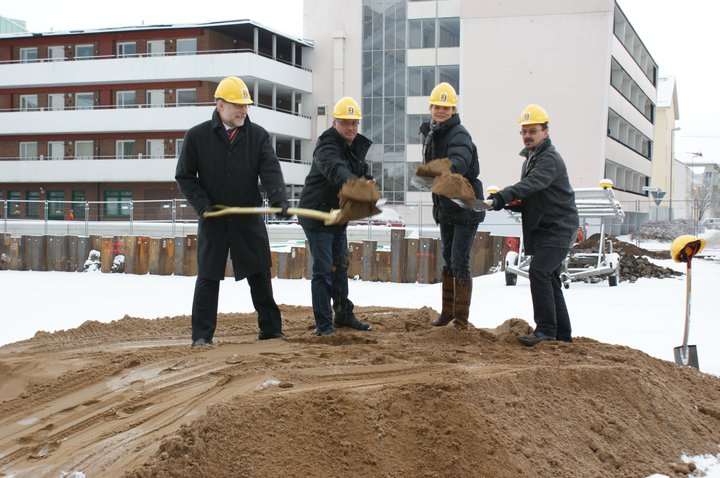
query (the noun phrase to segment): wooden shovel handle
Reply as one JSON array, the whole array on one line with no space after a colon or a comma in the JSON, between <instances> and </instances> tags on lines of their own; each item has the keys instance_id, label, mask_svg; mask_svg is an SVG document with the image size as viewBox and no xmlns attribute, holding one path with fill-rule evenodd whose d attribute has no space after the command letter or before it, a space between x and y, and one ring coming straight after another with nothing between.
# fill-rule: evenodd
<instances>
[{"instance_id":1,"label":"wooden shovel handle","mask_svg":"<svg viewBox=\"0 0 720 478\"><path fill-rule=\"evenodd\" d=\"M207 218L218 217L237 214L275 214L280 212L282 208L276 207L224 207L218 210L204 213L203 217ZM339 210L332 210L328 212L302 208L288 208L287 214L314 219L322 221L327 225L336 224L339 214Z\"/></svg>"}]
</instances>

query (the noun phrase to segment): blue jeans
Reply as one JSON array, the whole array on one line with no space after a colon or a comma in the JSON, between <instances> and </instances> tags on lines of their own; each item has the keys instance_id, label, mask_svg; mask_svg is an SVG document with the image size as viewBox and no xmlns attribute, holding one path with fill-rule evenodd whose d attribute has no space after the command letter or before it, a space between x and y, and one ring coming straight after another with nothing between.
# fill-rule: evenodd
<instances>
[{"instance_id":1,"label":"blue jeans","mask_svg":"<svg viewBox=\"0 0 720 478\"><path fill-rule=\"evenodd\" d=\"M468 224L470 225L442 223L439 224L442 244L442 253L445 264L445 269L451 272L454 277L461 279L471 279L470 266L470 254L478 224Z\"/></svg>"},{"instance_id":2,"label":"blue jeans","mask_svg":"<svg viewBox=\"0 0 720 478\"><path fill-rule=\"evenodd\" d=\"M311 286L312 302L317 331L327 331L333 329L333 310L331 306L332 301L336 312L352 313L353 304L348 300L348 254L346 230L336 231L314 228L310 229L303 227L309 246L313 261Z\"/></svg>"}]
</instances>

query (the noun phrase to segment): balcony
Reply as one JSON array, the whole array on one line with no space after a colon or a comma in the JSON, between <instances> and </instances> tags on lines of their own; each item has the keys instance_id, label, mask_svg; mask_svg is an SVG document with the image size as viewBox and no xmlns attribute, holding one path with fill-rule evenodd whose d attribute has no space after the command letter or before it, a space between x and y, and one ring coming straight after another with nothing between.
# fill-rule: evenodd
<instances>
[{"instance_id":1,"label":"balcony","mask_svg":"<svg viewBox=\"0 0 720 478\"><path fill-rule=\"evenodd\" d=\"M211 118L215 104L201 103L192 105L152 107L143 107L148 105L140 105L136 107L121 108L113 107L93 109L33 111L12 111L0 112L0 132L4 135L27 135L71 133L144 132L177 131L185 131L195 125ZM307 117L259 106L251 106L249 113L252 121L264 127L269 133L309 140L311 136L311 120Z\"/></svg>"},{"instance_id":2,"label":"balcony","mask_svg":"<svg viewBox=\"0 0 720 478\"><path fill-rule=\"evenodd\" d=\"M0 177L3 183L93 183L97 182L108 183L139 182L174 182L175 171L177 162L173 156L159 159L85 159L63 160L0 160ZM302 163L292 163L281 161L281 167L286 184L302 185L309 171L310 165Z\"/></svg>"},{"instance_id":3,"label":"balcony","mask_svg":"<svg viewBox=\"0 0 720 478\"><path fill-rule=\"evenodd\" d=\"M12 62L0 64L0 88L24 88L50 86L61 86L145 82L189 81L195 80L218 81L224 77L232 74L265 80L306 93L312 93L312 73L307 69L257 54L251 50L215 50L211 51L199 51L195 54L151 56L135 55L124 57L111 56L107 57L91 57L70 61L56 61Z\"/></svg>"}]
</instances>

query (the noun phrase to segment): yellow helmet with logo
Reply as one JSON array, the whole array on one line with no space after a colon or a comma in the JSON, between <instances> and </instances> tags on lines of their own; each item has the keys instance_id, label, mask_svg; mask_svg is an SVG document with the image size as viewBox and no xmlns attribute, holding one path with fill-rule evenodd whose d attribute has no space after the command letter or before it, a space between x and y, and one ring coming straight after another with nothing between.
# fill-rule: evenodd
<instances>
[{"instance_id":1,"label":"yellow helmet with logo","mask_svg":"<svg viewBox=\"0 0 720 478\"><path fill-rule=\"evenodd\" d=\"M529 104L522 112L518 123L522 126L527 125L538 124L542 124L549 123L550 119L546 111L540 106L536 104Z\"/></svg>"},{"instance_id":2,"label":"yellow helmet with logo","mask_svg":"<svg viewBox=\"0 0 720 478\"><path fill-rule=\"evenodd\" d=\"M453 86L446 82L442 82L434 87L431 93L429 100L430 105L449 107L457 107L457 94Z\"/></svg>"},{"instance_id":3,"label":"yellow helmet with logo","mask_svg":"<svg viewBox=\"0 0 720 478\"><path fill-rule=\"evenodd\" d=\"M705 240L692 235L683 235L676 238L671 245L671 253L672 259L676 262L686 262L704 249L706 241Z\"/></svg>"},{"instance_id":4,"label":"yellow helmet with logo","mask_svg":"<svg viewBox=\"0 0 720 478\"><path fill-rule=\"evenodd\" d=\"M351 119L358 120L362 119L362 116L360 107L356 100L351 97L343 97L334 105L333 116L336 119Z\"/></svg>"},{"instance_id":5,"label":"yellow helmet with logo","mask_svg":"<svg viewBox=\"0 0 720 478\"><path fill-rule=\"evenodd\" d=\"M599 186L603 189L613 189L614 185L614 183L611 179L607 178L603 178L599 183Z\"/></svg>"},{"instance_id":6,"label":"yellow helmet with logo","mask_svg":"<svg viewBox=\"0 0 720 478\"><path fill-rule=\"evenodd\" d=\"M238 77L234 76L228 76L219 83L215 91L214 96L215 99L222 99L229 103L244 105L253 104L248 88L244 81Z\"/></svg>"}]
</instances>

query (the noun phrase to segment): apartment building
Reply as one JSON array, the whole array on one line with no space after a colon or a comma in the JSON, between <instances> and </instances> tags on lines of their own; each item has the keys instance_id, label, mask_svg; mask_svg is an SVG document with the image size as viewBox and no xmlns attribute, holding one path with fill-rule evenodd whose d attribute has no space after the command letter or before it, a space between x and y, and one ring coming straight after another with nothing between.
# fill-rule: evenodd
<instances>
[{"instance_id":1,"label":"apartment building","mask_svg":"<svg viewBox=\"0 0 720 478\"><path fill-rule=\"evenodd\" d=\"M329 0L304 0L304 35L316 42L312 54L314 90L307 106L317 115L313 125L313 137L330 123L328 108L336 98L347 95L362 99L364 118L360 128L375 143L369 154L374 175L387 199L408 204L429 201L428 193L417 192L408 181L422 157L418 125L429 118L428 97L434 84L448 80L459 91L459 114L478 146L483 183L503 186L518 180L521 161L518 153L522 147L516 118L529 102L543 105L551 116L551 136L567 163L574 187L595 187L603 176L614 180L620 199L637 205L638 212L645 211L652 168L658 66L618 4L612 0L573 0L489 2L470 0L356 0L348 3ZM404 214L409 221L418 214L410 211Z\"/></svg>"},{"instance_id":2,"label":"apartment building","mask_svg":"<svg viewBox=\"0 0 720 478\"><path fill-rule=\"evenodd\" d=\"M302 105L312 92L312 75L308 61L312 43L285 35L248 20L186 25L164 25L46 33L20 33L0 35L0 199L6 200L2 216L59 219L67 216L69 207L75 218L83 218L87 209L83 202L104 201L90 219L124 218L131 214L128 203L180 198L173 174L186 129L211 117L214 106L213 93L218 81L229 74L242 77L249 86L255 103L249 111L250 119L268 129L280 160L290 197L297 197L309 168L304 146L311 138L311 122ZM136 208L134 219L143 219L143 213Z\"/></svg>"}]
</instances>

